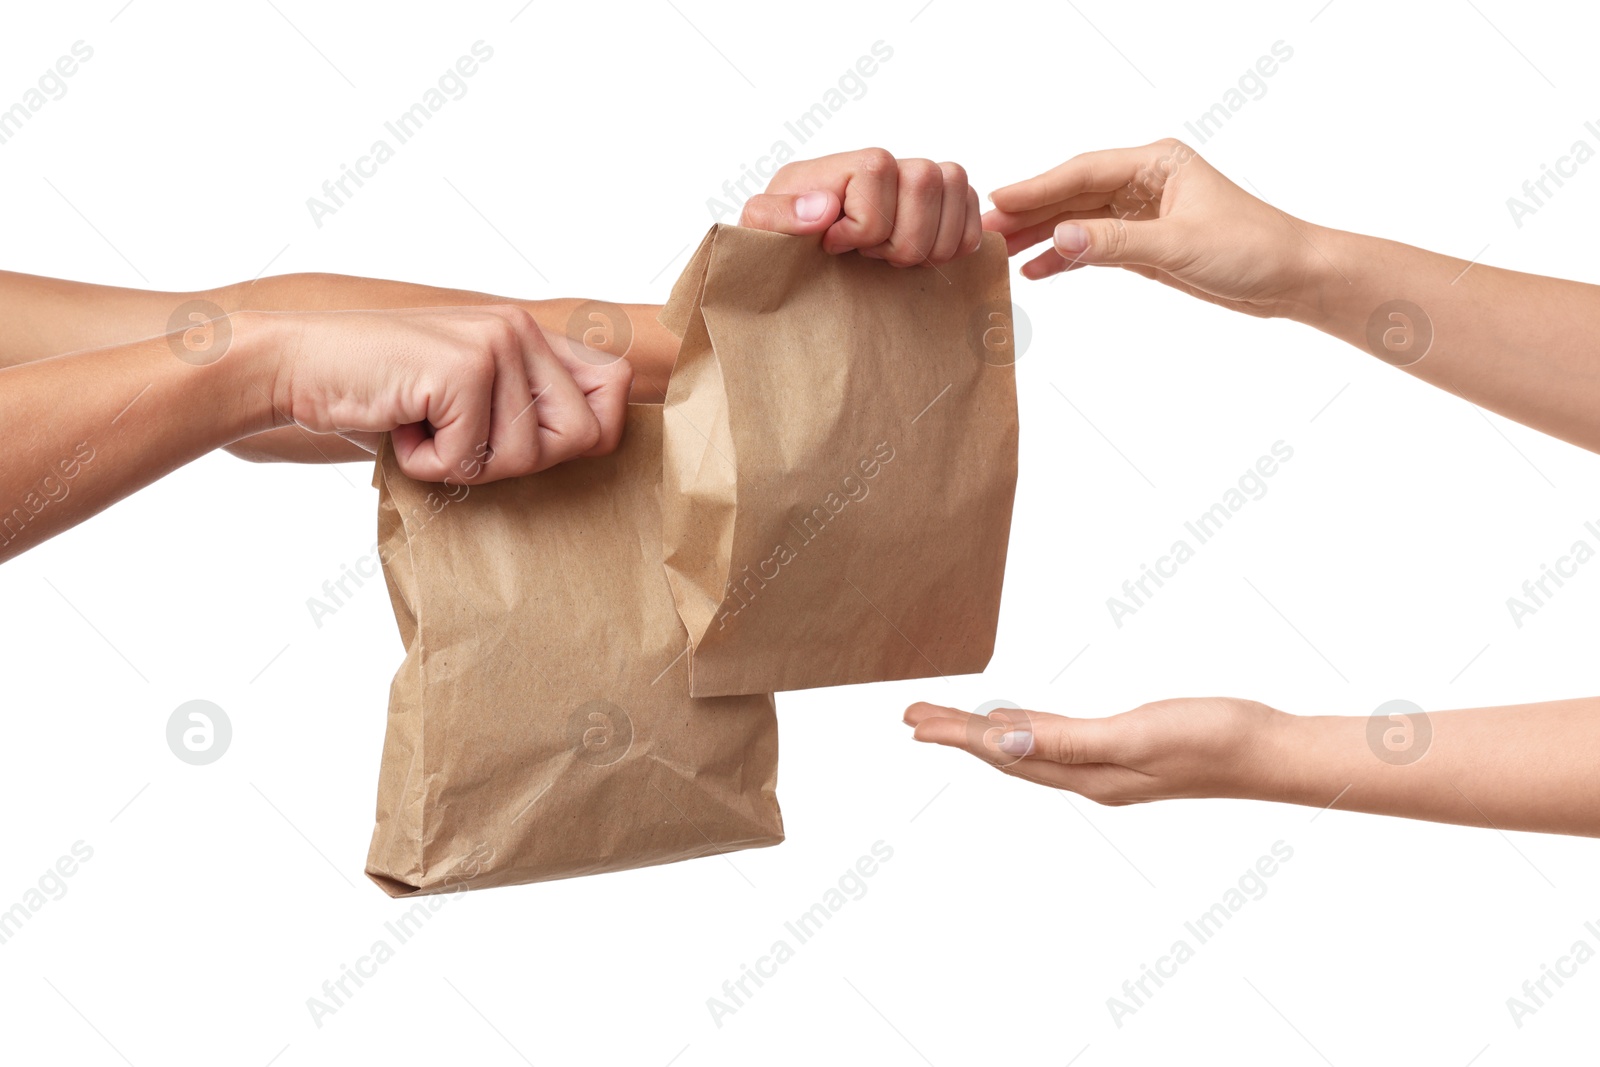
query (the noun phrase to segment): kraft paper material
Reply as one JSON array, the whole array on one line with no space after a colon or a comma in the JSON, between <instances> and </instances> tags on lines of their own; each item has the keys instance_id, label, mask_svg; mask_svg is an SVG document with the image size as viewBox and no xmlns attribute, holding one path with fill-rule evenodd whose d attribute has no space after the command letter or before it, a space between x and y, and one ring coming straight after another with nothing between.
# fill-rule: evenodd
<instances>
[{"instance_id":1,"label":"kraft paper material","mask_svg":"<svg viewBox=\"0 0 1600 1067\"><path fill-rule=\"evenodd\" d=\"M387 442L376 465L381 559L406 652L392 685L367 874L393 896L508 885L645 866L780 842L784 834L776 796L777 732L771 692L704 699L690 697L685 635L661 563L662 407L633 404L620 450L610 456L573 461L531 476L476 486L423 484L404 477Z\"/></svg>"},{"instance_id":2,"label":"kraft paper material","mask_svg":"<svg viewBox=\"0 0 1600 1067\"><path fill-rule=\"evenodd\" d=\"M828 255L819 240L717 224L707 235L677 283L660 320L683 340L666 398L663 495L664 559L674 600L690 638L691 693L701 697L980 672L993 651L1016 479L1018 428L1009 282L1003 238L986 233L979 252L939 267L900 268L856 254Z\"/></svg>"}]
</instances>

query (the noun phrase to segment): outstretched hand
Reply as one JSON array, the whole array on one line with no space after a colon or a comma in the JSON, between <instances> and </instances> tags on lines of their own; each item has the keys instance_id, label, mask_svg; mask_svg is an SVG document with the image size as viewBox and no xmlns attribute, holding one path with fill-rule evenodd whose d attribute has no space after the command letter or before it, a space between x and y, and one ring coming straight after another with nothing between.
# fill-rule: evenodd
<instances>
[{"instance_id":1,"label":"outstretched hand","mask_svg":"<svg viewBox=\"0 0 1600 1067\"><path fill-rule=\"evenodd\" d=\"M1250 768L1272 765L1261 757L1267 752L1275 724L1285 716L1264 704L1232 698L1167 699L1107 718L1074 718L1034 711L999 709L985 717L924 702L910 706L903 717L917 740L965 750L1005 773L1047 786L1070 790L1102 804L1119 805L1174 798L1255 796L1263 791Z\"/></svg>"},{"instance_id":2,"label":"outstretched hand","mask_svg":"<svg viewBox=\"0 0 1600 1067\"><path fill-rule=\"evenodd\" d=\"M990 197L996 208L983 217L984 228L1005 235L1010 256L1048 241L1049 247L1022 267L1023 276L1037 280L1086 265L1119 266L1221 306L1259 316L1287 315L1308 303L1320 260L1306 235L1310 225L1287 215L1234 184L1183 143L1169 138L1146 146L1083 153L1044 173L996 190Z\"/></svg>"}]
</instances>

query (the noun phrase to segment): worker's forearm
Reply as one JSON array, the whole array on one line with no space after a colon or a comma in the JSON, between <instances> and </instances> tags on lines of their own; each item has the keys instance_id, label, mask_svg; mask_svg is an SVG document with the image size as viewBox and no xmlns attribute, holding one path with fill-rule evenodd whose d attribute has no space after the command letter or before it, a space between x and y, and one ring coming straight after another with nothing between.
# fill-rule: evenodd
<instances>
[{"instance_id":1,"label":"worker's forearm","mask_svg":"<svg viewBox=\"0 0 1600 1067\"><path fill-rule=\"evenodd\" d=\"M1316 254L1309 258L1319 279L1300 319L1405 369L1413 375L1531 427L1597 452L1600 447L1600 286L1521 273L1462 260L1391 241L1312 226L1303 235Z\"/></svg>"},{"instance_id":2,"label":"worker's forearm","mask_svg":"<svg viewBox=\"0 0 1600 1067\"><path fill-rule=\"evenodd\" d=\"M1600 756L1600 697L1537 704L1441 712L1429 715L1425 721L1352 717L1283 716L1260 754L1261 765L1249 774L1258 785L1246 794L1262 799L1469 825L1600 837L1600 780L1593 769Z\"/></svg>"},{"instance_id":3,"label":"worker's forearm","mask_svg":"<svg viewBox=\"0 0 1600 1067\"><path fill-rule=\"evenodd\" d=\"M102 348L169 333L174 313L187 302L204 301L225 312L372 309L512 303L525 307L548 332L583 340L610 352L616 340L635 369L634 396L641 400L661 400L677 353L678 339L656 321L659 306L644 304L605 305L605 312L621 311L626 322L612 322L590 301L574 298L529 301L395 281L326 274L295 274L265 278L193 293L125 289L0 271L0 306L6 310L7 330L0 334L0 369L64 354Z\"/></svg>"},{"instance_id":4,"label":"worker's forearm","mask_svg":"<svg viewBox=\"0 0 1600 1067\"><path fill-rule=\"evenodd\" d=\"M588 337L592 347L613 351L613 341L634 367L633 397L647 402L664 398L667 381L677 354L679 340L655 320L660 306L635 304L606 305L604 310L583 307L594 302L578 298L522 300L463 290L446 289L397 281L324 274L294 274L226 286L203 295L225 310L328 310L516 304L526 309L547 332L580 340ZM607 321L618 308L626 322Z\"/></svg>"},{"instance_id":5,"label":"worker's forearm","mask_svg":"<svg viewBox=\"0 0 1600 1067\"><path fill-rule=\"evenodd\" d=\"M201 366L178 358L166 337L46 359L0 369L0 425L25 428L10 442L5 463L0 465L0 560L7 559L83 520L186 463L214 449L273 426L271 348L262 326L246 316L232 322L232 343L221 358Z\"/></svg>"},{"instance_id":6,"label":"worker's forearm","mask_svg":"<svg viewBox=\"0 0 1600 1067\"><path fill-rule=\"evenodd\" d=\"M110 287L0 271L0 308L4 309L6 329L0 332L0 368L11 367L59 355L115 346L168 333L171 314L192 295Z\"/></svg>"}]
</instances>

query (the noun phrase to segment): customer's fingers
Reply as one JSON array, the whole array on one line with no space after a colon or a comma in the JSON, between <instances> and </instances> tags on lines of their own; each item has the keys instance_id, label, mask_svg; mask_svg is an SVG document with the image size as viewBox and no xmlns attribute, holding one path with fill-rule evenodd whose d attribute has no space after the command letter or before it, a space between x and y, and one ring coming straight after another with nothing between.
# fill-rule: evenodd
<instances>
[{"instance_id":1,"label":"customer's fingers","mask_svg":"<svg viewBox=\"0 0 1600 1067\"><path fill-rule=\"evenodd\" d=\"M903 720L907 725L916 726L922 722L932 718L941 717L964 719L969 713L953 708L926 702L918 702L908 706L903 715Z\"/></svg>"},{"instance_id":2,"label":"customer's fingers","mask_svg":"<svg viewBox=\"0 0 1600 1067\"><path fill-rule=\"evenodd\" d=\"M998 231L1005 233L1008 257L1044 241L1052 239L1057 226L1062 222L1088 218L1102 218L1117 217L1111 208L1103 206L1097 208L1065 211L1046 215L1039 221L1029 226L1013 231Z\"/></svg>"},{"instance_id":3,"label":"customer's fingers","mask_svg":"<svg viewBox=\"0 0 1600 1067\"><path fill-rule=\"evenodd\" d=\"M1056 202L1051 202L1027 211L1015 212L992 209L983 215L983 224L985 229L1008 235L1037 225L1064 212L1099 209L1110 206L1116 191L1085 193Z\"/></svg>"},{"instance_id":4,"label":"customer's fingers","mask_svg":"<svg viewBox=\"0 0 1600 1067\"><path fill-rule=\"evenodd\" d=\"M1081 154L1035 177L1003 187L991 193L991 202L1000 210L1016 213L1037 209L1088 192L1109 192L1124 187L1137 178L1159 181L1164 174L1158 164L1175 153L1179 147L1176 142L1158 142L1141 147L1101 150Z\"/></svg>"},{"instance_id":5,"label":"customer's fingers","mask_svg":"<svg viewBox=\"0 0 1600 1067\"><path fill-rule=\"evenodd\" d=\"M1081 265L1144 266L1169 269L1185 245L1184 228L1177 220L1167 219L1143 222L1130 222L1119 218L1067 220L1056 227L1053 237L1053 251L1045 253L1024 265L1022 272L1025 277L1036 280Z\"/></svg>"},{"instance_id":6,"label":"customer's fingers","mask_svg":"<svg viewBox=\"0 0 1600 1067\"><path fill-rule=\"evenodd\" d=\"M1126 732L1121 719L1079 719L1039 712L1000 708L986 718L951 708L921 703L906 709L905 721L914 726L915 740L963 749L992 761L999 756L1017 760L1026 757L1064 764L1119 763L1128 756Z\"/></svg>"}]
</instances>

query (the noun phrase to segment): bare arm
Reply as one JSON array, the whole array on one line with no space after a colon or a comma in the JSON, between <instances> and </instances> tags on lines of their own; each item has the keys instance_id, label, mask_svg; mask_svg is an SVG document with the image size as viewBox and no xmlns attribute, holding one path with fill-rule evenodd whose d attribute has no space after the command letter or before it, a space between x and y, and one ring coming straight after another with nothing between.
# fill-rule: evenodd
<instances>
[{"instance_id":1,"label":"bare arm","mask_svg":"<svg viewBox=\"0 0 1600 1067\"><path fill-rule=\"evenodd\" d=\"M1600 453L1600 286L1476 264L1385 239L1312 226L1309 236L1324 256L1313 263L1315 281L1306 304L1293 317L1404 368L1414 376L1549 435Z\"/></svg>"},{"instance_id":2,"label":"bare arm","mask_svg":"<svg viewBox=\"0 0 1600 1067\"><path fill-rule=\"evenodd\" d=\"M1260 316L1284 316L1312 325L1441 388L1544 432L1597 452L1600 447L1600 286L1527 274L1477 264L1387 240L1320 227L1288 215L1242 190L1179 141L1162 141L1145 147L1086 153L1034 178L997 190L985 225L1006 235L1012 254L1048 240L1047 249L1023 267L1023 274L1035 279L1091 264L1122 267L1218 305Z\"/></svg>"},{"instance_id":3,"label":"bare arm","mask_svg":"<svg viewBox=\"0 0 1600 1067\"><path fill-rule=\"evenodd\" d=\"M1546 433L1598 452L1600 444L1600 287L1473 264L1391 241L1319 227L1287 215L1237 187L1181 142L1169 140L1141 147L1085 153L1051 170L996 191L984 226L1005 235L1012 254L1049 242L1021 271L1034 280L1089 265L1120 267L1216 305L1254 315L1293 318L1351 343L1408 373ZM1405 720L1292 716L1244 699L1167 700L1103 719L1077 719L1037 712L996 712L988 719L925 703L905 713L917 739L965 749L1015 775L1115 805L1174 797L1237 797L1341 808L1471 825L1600 836L1600 783L1591 770L1600 755L1600 698L1446 712Z\"/></svg>"},{"instance_id":4,"label":"bare arm","mask_svg":"<svg viewBox=\"0 0 1600 1067\"><path fill-rule=\"evenodd\" d=\"M658 306L607 304L575 298L520 302L485 294L391 281L325 274L283 275L191 293L144 291L0 272L0 307L5 307L8 329L0 338L0 369L64 354L112 346L168 333L176 310L191 304L228 314L245 311L318 311L516 305L531 314L553 346L569 340L614 356L626 355L634 370L633 399L662 400L679 341L656 321ZM370 459L378 441L375 434L315 434L298 425L285 425L225 445L230 453L255 461L332 462Z\"/></svg>"},{"instance_id":5,"label":"bare arm","mask_svg":"<svg viewBox=\"0 0 1600 1067\"><path fill-rule=\"evenodd\" d=\"M422 481L470 484L531 473L578 456L605 454L616 447L623 428L632 369L625 360L593 361L558 350L530 315L519 306L483 306L365 311L238 312L196 324L184 332L0 368L0 425L20 429L0 468L0 557L7 558L84 519L190 460L245 437L293 424L326 441L337 430L390 435L401 470Z\"/></svg>"},{"instance_id":6,"label":"bare arm","mask_svg":"<svg viewBox=\"0 0 1600 1067\"><path fill-rule=\"evenodd\" d=\"M632 400L662 401L678 349L678 339L657 322L658 305L616 304L574 298L528 301L402 282L323 274L284 275L193 293L146 292L0 272L0 302L9 330L0 337L0 368L172 332L185 324L173 315L190 303L211 316L253 311L303 312L515 305L530 314L544 334L546 345L574 365L625 356L632 371ZM917 158L898 159L883 149L866 149L787 164L777 172L768 190L746 203L740 224L795 235L821 234L823 248L834 254L857 252L903 267L938 265L977 249L981 233L977 198L960 166ZM319 434L293 423L227 445L234 454L250 459L324 462L367 458L376 448L376 434Z\"/></svg>"},{"instance_id":7,"label":"bare arm","mask_svg":"<svg viewBox=\"0 0 1600 1067\"><path fill-rule=\"evenodd\" d=\"M1014 776L1079 793L1101 803L1117 805L1173 798L1226 797L1283 802L1476 826L1600 837L1600 786L1593 769L1600 752L1600 698L1386 717L1292 716L1255 702L1224 697L1162 701L1106 718L1072 718L1040 712L1000 710L985 718L930 704L914 704L904 716L918 740L964 749Z\"/></svg>"},{"instance_id":8,"label":"bare arm","mask_svg":"<svg viewBox=\"0 0 1600 1067\"><path fill-rule=\"evenodd\" d=\"M84 519L195 458L272 424L272 382L254 329L242 329L230 354L212 364L196 367L176 359L163 337L0 369L0 425L29 427L13 439L0 471L0 560L7 559Z\"/></svg>"},{"instance_id":9,"label":"bare arm","mask_svg":"<svg viewBox=\"0 0 1600 1067\"><path fill-rule=\"evenodd\" d=\"M632 399L644 402L662 401L678 348L678 339L656 321L660 306L607 304L575 298L520 302L486 294L394 281L325 274L295 274L226 286L202 295L228 312L258 309L262 311L376 309L512 304L523 307L533 316L553 346L569 340L628 360L634 369ZM370 459L378 444L378 435L313 435L296 424L240 441L227 450L251 461L324 462Z\"/></svg>"}]
</instances>

